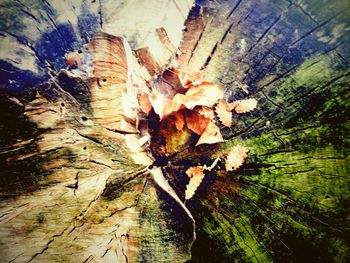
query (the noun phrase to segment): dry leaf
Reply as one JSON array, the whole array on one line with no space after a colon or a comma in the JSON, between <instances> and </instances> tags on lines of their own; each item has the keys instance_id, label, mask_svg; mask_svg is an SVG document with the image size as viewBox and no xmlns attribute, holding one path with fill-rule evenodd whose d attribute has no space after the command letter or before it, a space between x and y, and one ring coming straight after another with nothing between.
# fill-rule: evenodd
<instances>
[{"instance_id":1,"label":"dry leaf","mask_svg":"<svg viewBox=\"0 0 350 263\"><path fill-rule=\"evenodd\" d=\"M247 154L248 150L244 147L239 145L232 147L226 159L225 164L226 171L228 171L237 170L244 162L248 155Z\"/></svg>"},{"instance_id":2,"label":"dry leaf","mask_svg":"<svg viewBox=\"0 0 350 263\"><path fill-rule=\"evenodd\" d=\"M212 144L217 143L225 141L224 140L221 134L219 129L214 123L210 121L205 130L202 134L198 141L196 145L197 146L201 144Z\"/></svg>"},{"instance_id":3,"label":"dry leaf","mask_svg":"<svg viewBox=\"0 0 350 263\"><path fill-rule=\"evenodd\" d=\"M196 111L191 111L186 113L186 123L188 128L197 134L200 135L204 132L209 123L210 119L207 118Z\"/></svg>"},{"instance_id":4,"label":"dry leaf","mask_svg":"<svg viewBox=\"0 0 350 263\"><path fill-rule=\"evenodd\" d=\"M176 112L172 115L175 117L175 124L176 128L178 131L182 131L185 124L185 117L183 113L184 112Z\"/></svg>"},{"instance_id":5,"label":"dry leaf","mask_svg":"<svg viewBox=\"0 0 350 263\"><path fill-rule=\"evenodd\" d=\"M231 127L232 125L232 113L230 109L230 108L225 100L221 99L218 103L215 108L215 112L216 112L222 124L227 127Z\"/></svg>"},{"instance_id":6,"label":"dry leaf","mask_svg":"<svg viewBox=\"0 0 350 263\"><path fill-rule=\"evenodd\" d=\"M149 114L150 110L151 112L152 106L152 105L149 99L149 95L147 93L143 93L138 96L138 100L140 107L141 111L145 113L145 114Z\"/></svg>"},{"instance_id":7,"label":"dry leaf","mask_svg":"<svg viewBox=\"0 0 350 263\"><path fill-rule=\"evenodd\" d=\"M223 88L213 83L205 82L200 85L196 86L191 86L185 94L176 94L171 102L164 108L163 115L165 116L170 114L183 108L192 109L197 106L206 106L210 107L214 105L218 100L223 98L224 94Z\"/></svg>"},{"instance_id":8,"label":"dry leaf","mask_svg":"<svg viewBox=\"0 0 350 263\"><path fill-rule=\"evenodd\" d=\"M164 106L163 115L163 116L167 116L173 113L174 112L178 111L186 107L182 104L187 100L187 97L185 95L181 94L176 94L172 100L171 101L170 99L168 104Z\"/></svg>"},{"instance_id":9,"label":"dry leaf","mask_svg":"<svg viewBox=\"0 0 350 263\"><path fill-rule=\"evenodd\" d=\"M216 102L224 97L224 91L222 87L213 83L209 82L204 82L200 85L196 86L191 86L188 90L185 95L189 98L187 102L184 104L186 108L191 109L195 107L196 106L206 106L210 107L214 105Z\"/></svg>"},{"instance_id":10,"label":"dry leaf","mask_svg":"<svg viewBox=\"0 0 350 263\"><path fill-rule=\"evenodd\" d=\"M191 85L199 85L202 83L203 77L203 72L192 72L187 70L179 69L174 69L173 71L178 77L181 84L184 88L188 88Z\"/></svg>"},{"instance_id":11,"label":"dry leaf","mask_svg":"<svg viewBox=\"0 0 350 263\"><path fill-rule=\"evenodd\" d=\"M195 166L197 167L190 167L186 172L187 175L189 176L190 180L186 188L185 193L185 199L187 200L193 197L194 193L201 183L205 175L204 172L204 167L200 166Z\"/></svg>"},{"instance_id":12,"label":"dry leaf","mask_svg":"<svg viewBox=\"0 0 350 263\"><path fill-rule=\"evenodd\" d=\"M217 164L220 159L220 157L217 157L209 167L205 165L203 166L205 170L210 171L213 169L214 169L214 168Z\"/></svg>"},{"instance_id":13,"label":"dry leaf","mask_svg":"<svg viewBox=\"0 0 350 263\"><path fill-rule=\"evenodd\" d=\"M177 75L173 72L169 70L165 70L161 77L153 83L153 89L157 89L156 90L169 98L173 98L176 94L181 93L185 93L186 89L182 86Z\"/></svg>"},{"instance_id":14,"label":"dry leaf","mask_svg":"<svg viewBox=\"0 0 350 263\"><path fill-rule=\"evenodd\" d=\"M234 110L238 113L246 113L251 111L255 109L257 105L257 103L256 99L251 98L253 99L248 99L235 101L229 104L230 109L236 109Z\"/></svg>"},{"instance_id":15,"label":"dry leaf","mask_svg":"<svg viewBox=\"0 0 350 263\"><path fill-rule=\"evenodd\" d=\"M196 111L203 116L208 119L213 120L215 116L214 117L214 112L211 108L204 106L203 106Z\"/></svg>"}]
</instances>

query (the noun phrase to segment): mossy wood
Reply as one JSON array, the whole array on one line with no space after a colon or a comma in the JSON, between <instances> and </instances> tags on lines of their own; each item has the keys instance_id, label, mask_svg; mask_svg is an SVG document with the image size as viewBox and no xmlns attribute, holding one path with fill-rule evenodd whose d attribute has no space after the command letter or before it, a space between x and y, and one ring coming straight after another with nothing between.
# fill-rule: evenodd
<instances>
[{"instance_id":1,"label":"mossy wood","mask_svg":"<svg viewBox=\"0 0 350 263\"><path fill-rule=\"evenodd\" d=\"M350 215L349 118L350 114L349 83L350 36L349 3L340 0L278 1L197 1L194 7L191 1L68 1L22 1L1 1L0 8L1 101L0 106L0 192L0 262L346 262L350 260ZM205 71L205 79L225 86L225 99L231 101L244 98L257 98L258 108L251 113L234 116L231 128L220 126L226 142L220 145L192 147L190 135L185 131L174 139L173 154L161 157L157 138L153 138L151 147L134 150L128 146L138 135L125 117L122 101L123 92L133 86L147 89L154 78L169 66ZM212 163L224 151L237 144L249 148L248 161L236 172L223 172L221 160L217 168L208 173L192 199L182 203L188 178L185 172L188 167ZM66 66L68 53L72 53L77 68Z\"/></svg>"}]
</instances>

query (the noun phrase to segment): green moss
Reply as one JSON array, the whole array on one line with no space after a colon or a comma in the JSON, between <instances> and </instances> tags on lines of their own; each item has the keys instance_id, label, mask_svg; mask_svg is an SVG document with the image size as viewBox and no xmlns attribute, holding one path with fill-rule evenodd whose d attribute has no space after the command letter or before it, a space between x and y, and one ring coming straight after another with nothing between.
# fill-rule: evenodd
<instances>
[{"instance_id":1,"label":"green moss","mask_svg":"<svg viewBox=\"0 0 350 263\"><path fill-rule=\"evenodd\" d=\"M340 67L334 56L328 54L316 56L307 60L289 77L277 86L265 88L266 93L272 101L282 107L278 107L264 98L259 100L258 108L263 108L264 118L255 125L261 129L254 133L254 127L248 131L249 135L234 138L213 153L213 157L220 156L234 145L243 145L249 149L249 157L246 164L238 171L227 174L239 188L237 196L215 196L217 211L204 202L204 206L212 212L212 217L203 221L204 230L219 244L224 248L225 258L237 258L243 262L251 262L257 260L264 262L270 260L288 262L345 262L350 259L349 247L350 225L350 167L349 163L350 103L347 86L350 81L348 71ZM261 126L267 119L272 123L268 126ZM213 200L213 193L208 193L209 197ZM253 119L257 120L260 116L256 115Z\"/></svg>"}]
</instances>

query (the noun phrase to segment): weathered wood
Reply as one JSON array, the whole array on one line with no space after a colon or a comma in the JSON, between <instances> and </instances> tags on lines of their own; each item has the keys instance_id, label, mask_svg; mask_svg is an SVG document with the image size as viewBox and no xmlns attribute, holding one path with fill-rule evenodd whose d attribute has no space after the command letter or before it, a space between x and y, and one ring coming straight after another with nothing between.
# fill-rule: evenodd
<instances>
[{"instance_id":1,"label":"weathered wood","mask_svg":"<svg viewBox=\"0 0 350 263\"><path fill-rule=\"evenodd\" d=\"M122 1L63 2L53 1L17 1L1 3L1 74L6 77L1 83L1 165L0 259L5 262L186 262L294 262L347 262L350 256L349 201L349 70L349 5L343 1L219 1L198 1L186 20L185 31L181 29L190 7L190 1ZM232 128L220 127L227 144L195 147L187 134L173 148L174 154L164 156L157 147L162 139L160 133L151 148L158 155L152 169L147 169L153 160L146 147L135 144L140 138L136 126L146 131L134 108L126 108L118 102L124 93L149 92L150 81L169 65L192 70L204 69L206 79L225 86L225 96L228 101L252 97L258 99L258 110L244 115L234 115ZM194 197L182 204L188 179L185 170L191 166L209 164L227 148L239 144L244 145L250 150L248 162L237 172L223 172L224 161L219 160L217 168L207 173ZM79 50L82 63L65 70L65 53ZM196 240L193 244L193 217L196 222ZM123 37L138 57L136 61ZM105 65L105 58L115 64ZM95 34L102 29L106 34Z\"/></svg>"},{"instance_id":2,"label":"weathered wood","mask_svg":"<svg viewBox=\"0 0 350 263\"><path fill-rule=\"evenodd\" d=\"M47 1L41 2L3 2L2 11L2 46L8 50L8 39L15 40L11 52L1 52L3 69L6 79L2 86L2 129L7 137L2 137L1 166L1 183L0 262L157 262L168 261L181 262L190 258L190 248L194 238L193 219L190 213L168 184L159 168L148 168L152 163L152 156L137 143L146 130L139 129L138 108L134 106L137 93L150 91L146 84L153 78L133 55L129 43L135 48L148 47L149 43L155 43L158 48L149 52L159 63L158 71L163 70L174 53L182 34L182 26L191 5L191 1L183 1L179 4L174 1L155 1L140 9L139 3L126 2L112 3L112 1L85 3ZM140 15L144 11L158 13L166 8L168 12L163 17L155 16L153 20ZM183 17L169 28L169 22L179 13ZM42 29L42 22L50 21L47 28ZM32 82L27 79L28 73L36 81ZM12 25L12 19L17 21L17 25ZM17 122L14 126L8 122Z\"/></svg>"},{"instance_id":3,"label":"weathered wood","mask_svg":"<svg viewBox=\"0 0 350 263\"><path fill-rule=\"evenodd\" d=\"M349 102L348 94L349 80L349 51L347 47L349 34L336 29L349 27L349 5L341 1L327 1L324 8L316 8L322 4L318 1L257 1L236 1L216 3L205 1L200 3L203 9L202 17L206 21L204 31L192 38L187 57L181 64L194 69L205 68L206 78L223 84L226 88L226 99L231 100L250 97L258 98L258 110L253 113L234 117L231 129L223 129L223 133L230 141L229 145L242 144L250 149L250 157L247 164L239 171L226 178L219 177L214 173L201 185L196 199L190 200L187 204L194 215L197 225L197 240L192 249L192 262L231 262L235 258L240 262L293 261L328 262L344 262L349 260L349 205L349 191L348 160L349 153L348 128ZM202 159L203 152L184 152L177 156L177 165L192 156L193 164ZM191 33L185 32L185 40L187 34L191 39Z\"/></svg>"}]
</instances>

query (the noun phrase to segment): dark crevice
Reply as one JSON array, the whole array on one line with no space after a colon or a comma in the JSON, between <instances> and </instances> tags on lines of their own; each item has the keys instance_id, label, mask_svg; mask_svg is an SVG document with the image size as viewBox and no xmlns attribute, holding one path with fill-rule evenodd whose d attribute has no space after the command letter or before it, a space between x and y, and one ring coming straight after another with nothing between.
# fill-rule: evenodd
<instances>
[{"instance_id":1,"label":"dark crevice","mask_svg":"<svg viewBox=\"0 0 350 263\"><path fill-rule=\"evenodd\" d=\"M242 0L237 0L236 4L234 6L231 10L229 14L227 15L226 19L229 19L239 6L241 4Z\"/></svg>"},{"instance_id":2,"label":"dark crevice","mask_svg":"<svg viewBox=\"0 0 350 263\"><path fill-rule=\"evenodd\" d=\"M201 70L205 69L207 67L211 60L213 55L214 55L215 52L218 46L218 43L216 43L213 48L206 60L204 64L202 65Z\"/></svg>"}]
</instances>

